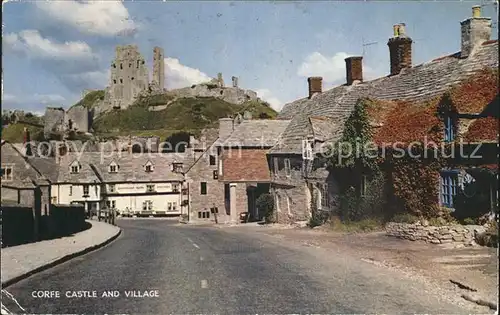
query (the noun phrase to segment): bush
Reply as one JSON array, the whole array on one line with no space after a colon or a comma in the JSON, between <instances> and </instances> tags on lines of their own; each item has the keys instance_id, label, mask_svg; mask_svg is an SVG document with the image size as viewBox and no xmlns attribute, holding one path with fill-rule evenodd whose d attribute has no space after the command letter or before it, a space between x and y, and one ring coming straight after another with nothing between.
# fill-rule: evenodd
<instances>
[{"instance_id":1,"label":"bush","mask_svg":"<svg viewBox=\"0 0 500 315\"><path fill-rule=\"evenodd\" d=\"M315 228L313 227L319 226L324 224L328 218L328 213L323 211L313 211L313 213L310 219L309 218L308 226L311 228Z\"/></svg>"},{"instance_id":2,"label":"bush","mask_svg":"<svg viewBox=\"0 0 500 315\"><path fill-rule=\"evenodd\" d=\"M402 214L397 214L393 216L393 218L389 221L397 223L406 223L413 224L418 222L419 220L420 219L416 216L412 214L408 213L400 213Z\"/></svg>"},{"instance_id":3,"label":"bush","mask_svg":"<svg viewBox=\"0 0 500 315\"><path fill-rule=\"evenodd\" d=\"M256 201L256 206L259 210L264 216L266 223L272 223L274 220L274 200L273 198L270 194L266 193L259 196Z\"/></svg>"},{"instance_id":4,"label":"bush","mask_svg":"<svg viewBox=\"0 0 500 315\"><path fill-rule=\"evenodd\" d=\"M473 183L465 184L464 191L460 191L453 199L455 211L451 215L461 223L465 223L464 219L477 219L488 213L490 210L489 185L483 187L477 182L471 182Z\"/></svg>"},{"instance_id":5,"label":"bush","mask_svg":"<svg viewBox=\"0 0 500 315\"><path fill-rule=\"evenodd\" d=\"M471 218L466 218L463 220L463 224L468 225L476 225L477 223L477 219Z\"/></svg>"}]
</instances>

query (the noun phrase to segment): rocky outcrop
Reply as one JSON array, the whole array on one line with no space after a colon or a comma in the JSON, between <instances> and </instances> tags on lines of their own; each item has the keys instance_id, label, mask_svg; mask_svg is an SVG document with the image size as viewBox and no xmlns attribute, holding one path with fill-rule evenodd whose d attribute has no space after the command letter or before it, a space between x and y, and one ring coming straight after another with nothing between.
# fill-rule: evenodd
<instances>
[{"instance_id":1,"label":"rocky outcrop","mask_svg":"<svg viewBox=\"0 0 500 315\"><path fill-rule=\"evenodd\" d=\"M463 245L470 246L475 244L475 236L483 232L485 228L481 226L473 225L457 225L435 226L431 226L419 223L414 224L390 222L386 224L386 234L390 236L396 237L413 241L423 241L434 244L458 243Z\"/></svg>"}]
</instances>

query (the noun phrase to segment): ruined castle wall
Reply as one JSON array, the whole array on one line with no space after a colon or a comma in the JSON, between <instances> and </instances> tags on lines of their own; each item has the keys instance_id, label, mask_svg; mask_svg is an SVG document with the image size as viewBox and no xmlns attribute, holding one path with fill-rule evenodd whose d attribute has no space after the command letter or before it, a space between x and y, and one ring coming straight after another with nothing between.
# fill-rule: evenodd
<instances>
[{"instance_id":1,"label":"ruined castle wall","mask_svg":"<svg viewBox=\"0 0 500 315\"><path fill-rule=\"evenodd\" d=\"M60 132L64 130L63 128L65 113L64 109L62 108L47 107L45 113L44 120L44 135L47 136L52 132Z\"/></svg>"},{"instance_id":2,"label":"ruined castle wall","mask_svg":"<svg viewBox=\"0 0 500 315\"><path fill-rule=\"evenodd\" d=\"M173 95L177 97L210 97L219 98L227 102L234 104L240 104L250 100L256 100L257 96L256 92L249 90L244 90L239 88L231 87L224 88L216 87L210 87L204 84L197 85L192 85L194 86L169 91L169 94Z\"/></svg>"},{"instance_id":3,"label":"ruined castle wall","mask_svg":"<svg viewBox=\"0 0 500 315\"><path fill-rule=\"evenodd\" d=\"M163 90L165 85L164 81L165 77L164 58L164 54L163 49L159 47L155 47L153 51L153 72L152 83L155 89L162 91Z\"/></svg>"},{"instance_id":4,"label":"ruined castle wall","mask_svg":"<svg viewBox=\"0 0 500 315\"><path fill-rule=\"evenodd\" d=\"M73 106L66 112L65 119L65 125L68 129L71 121L71 129L81 132L89 132L90 119L89 114L89 110L83 106Z\"/></svg>"},{"instance_id":5,"label":"ruined castle wall","mask_svg":"<svg viewBox=\"0 0 500 315\"><path fill-rule=\"evenodd\" d=\"M111 79L109 93L109 100L114 108L115 107L126 108L131 105L140 92L148 88L149 82L148 72L146 64L136 45L117 46L115 59L112 63L111 68Z\"/></svg>"}]
</instances>

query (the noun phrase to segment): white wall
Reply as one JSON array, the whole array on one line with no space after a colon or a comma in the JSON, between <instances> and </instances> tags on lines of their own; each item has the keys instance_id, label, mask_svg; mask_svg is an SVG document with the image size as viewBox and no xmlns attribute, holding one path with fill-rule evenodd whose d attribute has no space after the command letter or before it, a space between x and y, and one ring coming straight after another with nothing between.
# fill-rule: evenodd
<instances>
[{"instance_id":1,"label":"white wall","mask_svg":"<svg viewBox=\"0 0 500 315\"><path fill-rule=\"evenodd\" d=\"M69 204L73 201L97 201L101 200L101 189L100 184L89 184L89 193L87 198L83 197L83 185L79 184L78 185L66 184L52 184L51 187L51 195L53 199L53 203L65 204Z\"/></svg>"},{"instance_id":2,"label":"white wall","mask_svg":"<svg viewBox=\"0 0 500 315\"><path fill-rule=\"evenodd\" d=\"M107 191L109 195L107 199L111 205L114 203L117 210L124 211L128 208L131 212L139 211L143 211L143 203L151 200L153 207L151 211L166 211L173 214L181 214L181 183L175 182L161 182L159 183L122 183L114 184L114 190L112 193L108 183L107 186ZM173 184L178 184L178 193L174 194L157 194L159 193L172 192L172 188ZM176 203L176 211L169 211L169 203ZM154 192L147 192L147 185L154 185Z\"/></svg>"}]
</instances>

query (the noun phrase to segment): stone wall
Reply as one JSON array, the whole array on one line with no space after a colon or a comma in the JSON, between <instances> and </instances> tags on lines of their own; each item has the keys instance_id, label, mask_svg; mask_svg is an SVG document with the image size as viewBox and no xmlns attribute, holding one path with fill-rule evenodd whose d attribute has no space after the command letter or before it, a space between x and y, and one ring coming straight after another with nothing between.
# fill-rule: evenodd
<instances>
[{"instance_id":1,"label":"stone wall","mask_svg":"<svg viewBox=\"0 0 500 315\"><path fill-rule=\"evenodd\" d=\"M52 132L59 132L63 131L64 124L65 112L63 108L61 108L47 107L45 112L44 121L44 134L46 137Z\"/></svg>"},{"instance_id":2,"label":"stone wall","mask_svg":"<svg viewBox=\"0 0 500 315\"><path fill-rule=\"evenodd\" d=\"M459 225L437 226L426 226L419 223L414 224L389 222L385 225L387 235L403 239L415 241L417 240L435 244L456 243L470 246L474 244L475 235L485 229L480 226L471 225L467 226Z\"/></svg>"},{"instance_id":3,"label":"stone wall","mask_svg":"<svg viewBox=\"0 0 500 315\"><path fill-rule=\"evenodd\" d=\"M81 132L89 132L90 120L89 114L89 110L83 106L72 106L66 113L64 119L65 126L68 126L68 130L71 124L71 129Z\"/></svg>"}]
</instances>

